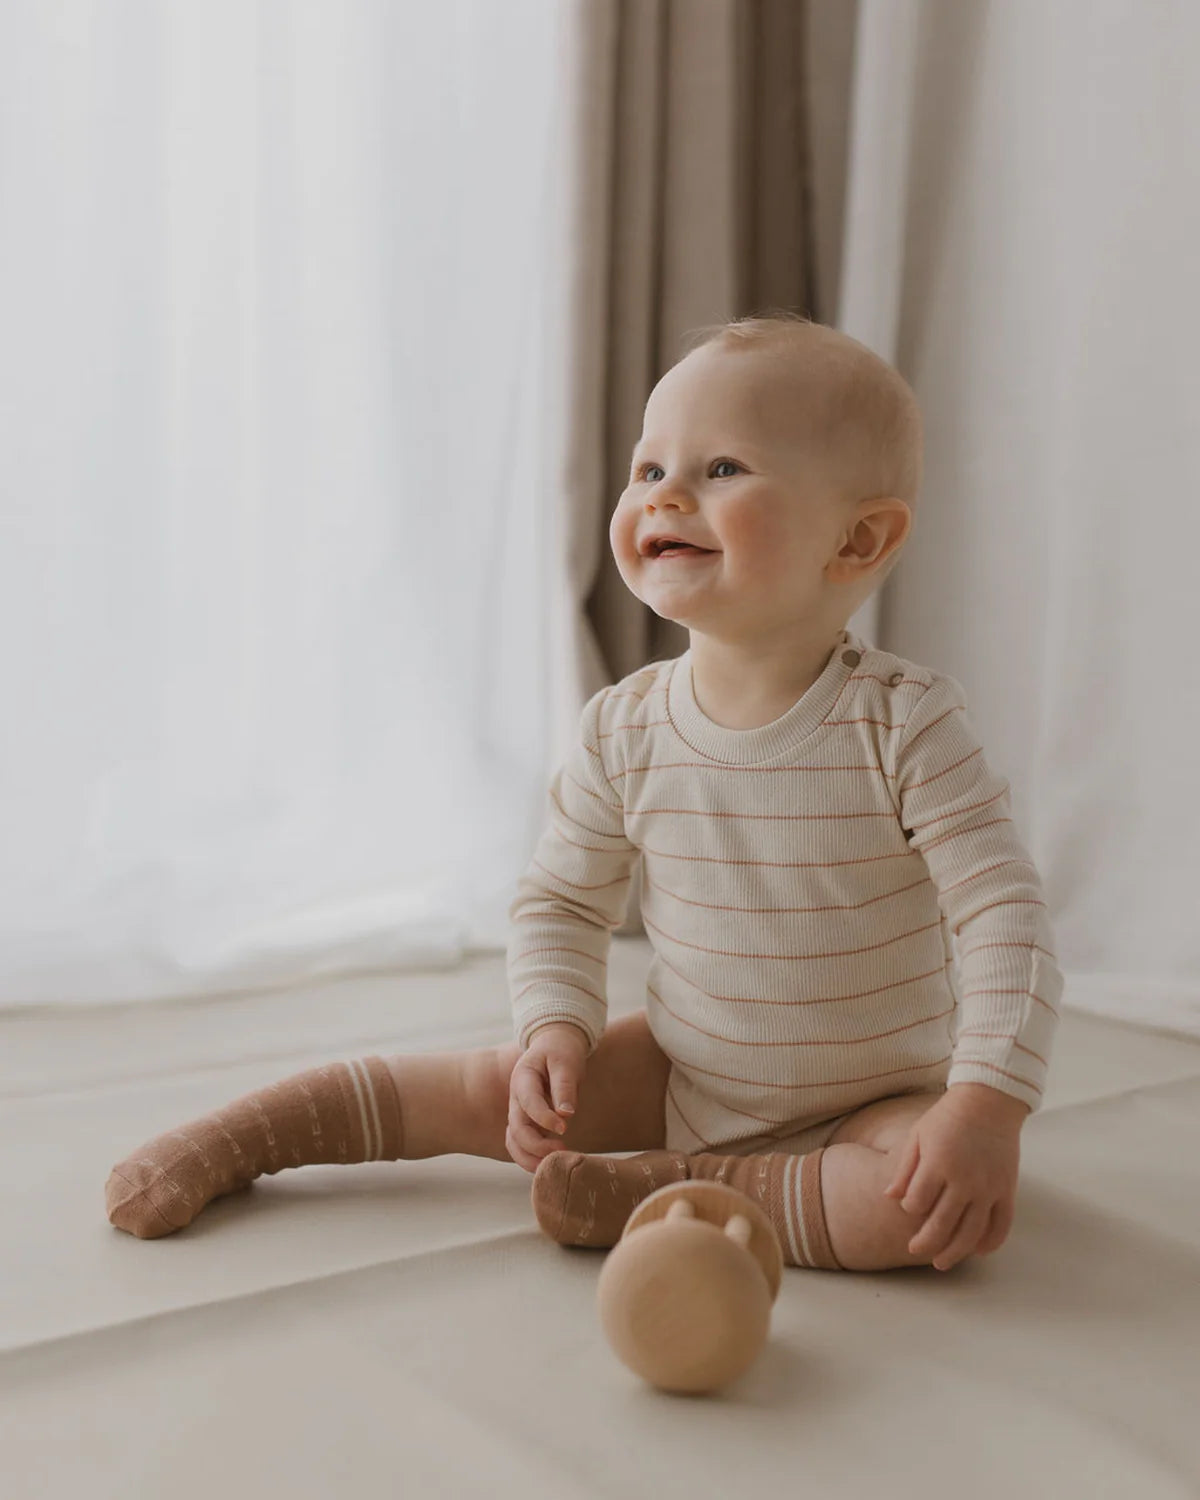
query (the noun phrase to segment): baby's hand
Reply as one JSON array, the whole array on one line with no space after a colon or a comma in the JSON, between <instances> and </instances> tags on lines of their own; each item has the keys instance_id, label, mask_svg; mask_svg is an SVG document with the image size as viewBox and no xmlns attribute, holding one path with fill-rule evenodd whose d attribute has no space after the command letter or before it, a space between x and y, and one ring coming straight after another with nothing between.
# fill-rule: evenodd
<instances>
[{"instance_id":1,"label":"baby's hand","mask_svg":"<svg viewBox=\"0 0 1200 1500\"><path fill-rule=\"evenodd\" d=\"M989 1255L1004 1242L1012 1225L1018 1174L1020 1120L1029 1107L997 1096L998 1103L984 1107L973 1101L972 1086L954 1086L916 1121L900 1154L896 1172L884 1195L899 1200L901 1208L922 1222L907 1246L910 1255L931 1255L934 1268L945 1271L971 1254Z\"/></svg>"},{"instance_id":2,"label":"baby's hand","mask_svg":"<svg viewBox=\"0 0 1200 1500\"><path fill-rule=\"evenodd\" d=\"M515 1162L533 1174L544 1157L562 1146L558 1138L566 1131L569 1116L574 1113L579 1083L583 1076L590 1045L587 1033L570 1022L550 1023L537 1029L515 1065L511 1077L506 1147Z\"/></svg>"}]
</instances>

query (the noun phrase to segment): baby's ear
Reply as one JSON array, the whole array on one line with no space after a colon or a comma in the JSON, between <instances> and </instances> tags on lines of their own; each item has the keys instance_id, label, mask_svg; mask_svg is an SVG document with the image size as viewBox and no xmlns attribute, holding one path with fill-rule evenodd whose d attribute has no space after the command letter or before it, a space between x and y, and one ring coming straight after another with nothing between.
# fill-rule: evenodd
<instances>
[{"instance_id":1,"label":"baby's ear","mask_svg":"<svg viewBox=\"0 0 1200 1500\"><path fill-rule=\"evenodd\" d=\"M831 566L842 568L841 573L832 576L848 579L872 572L885 565L891 566L908 537L912 523L912 512L905 502L895 497L882 497L865 503L846 535L846 540Z\"/></svg>"}]
</instances>

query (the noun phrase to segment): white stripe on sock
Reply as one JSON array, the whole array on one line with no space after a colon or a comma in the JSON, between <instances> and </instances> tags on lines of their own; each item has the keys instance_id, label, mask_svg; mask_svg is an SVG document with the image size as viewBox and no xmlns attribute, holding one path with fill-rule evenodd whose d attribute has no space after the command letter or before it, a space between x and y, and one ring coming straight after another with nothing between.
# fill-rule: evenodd
<instances>
[{"instance_id":1,"label":"white stripe on sock","mask_svg":"<svg viewBox=\"0 0 1200 1500\"><path fill-rule=\"evenodd\" d=\"M376 1134L376 1148L373 1160L381 1159L383 1150L382 1127L376 1092L368 1070L365 1065L365 1060L360 1060L357 1065L361 1070L364 1084L369 1098Z\"/></svg>"},{"instance_id":2,"label":"white stripe on sock","mask_svg":"<svg viewBox=\"0 0 1200 1500\"><path fill-rule=\"evenodd\" d=\"M368 1121L365 1103L359 1078L353 1062L344 1063L352 1081L359 1106L365 1146L365 1159L369 1160L373 1159L370 1127Z\"/></svg>"},{"instance_id":3,"label":"white stripe on sock","mask_svg":"<svg viewBox=\"0 0 1200 1500\"><path fill-rule=\"evenodd\" d=\"M799 1188L800 1171L804 1156L797 1156L786 1171L785 1186L786 1217L790 1243L796 1263L810 1268L814 1264L808 1241ZM802 1253L798 1252L795 1239L794 1229L798 1229L802 1246Z\"/></svg>"}]
</instances>

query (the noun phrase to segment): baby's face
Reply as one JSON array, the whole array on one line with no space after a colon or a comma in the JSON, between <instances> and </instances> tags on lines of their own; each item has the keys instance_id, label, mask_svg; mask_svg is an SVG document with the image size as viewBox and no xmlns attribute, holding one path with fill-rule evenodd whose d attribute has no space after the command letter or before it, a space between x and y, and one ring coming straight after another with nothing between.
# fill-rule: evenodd
<instances>
[{"instance_id":1,"label":"baby's face","mask_svg":"<svg viewBox=\"0 0 1200 1500\"><path fill-rule=\"evenodd\" d=\"M845 518L810 422L806 422L803 385L782 368L778 354L703 346L667 372L652 393L645 409L642 436L633 453L630 478L610 522L610 543L625 585L657 614L719 638L742 641L814 622L824 601L824 569ZM642 551L649 535L663 532L676 534L705 551L660 555Z\"/></svg>"}]
</instances>

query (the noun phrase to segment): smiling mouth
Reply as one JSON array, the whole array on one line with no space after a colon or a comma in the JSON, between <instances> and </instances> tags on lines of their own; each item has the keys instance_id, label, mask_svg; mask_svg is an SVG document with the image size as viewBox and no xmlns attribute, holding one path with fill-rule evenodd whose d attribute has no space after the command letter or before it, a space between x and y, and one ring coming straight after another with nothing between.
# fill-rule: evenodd
<instances>
[{"instance_id":1,"label":"smiling mouth","mask_svg":"<svg viewBox=\"0 0 1200 1500\"><path fill-rule=\"evenodd\" d=\"M688 544L676 543L670 543L648 554L646 560L651 561L663 560L671 558L696 558L715 554L713 549L702 549Z\"/></svg>"}]
</instances>

